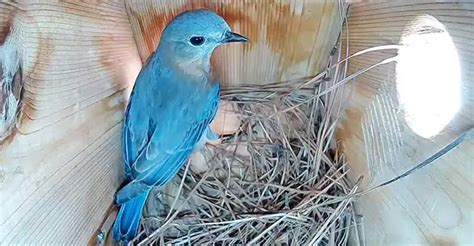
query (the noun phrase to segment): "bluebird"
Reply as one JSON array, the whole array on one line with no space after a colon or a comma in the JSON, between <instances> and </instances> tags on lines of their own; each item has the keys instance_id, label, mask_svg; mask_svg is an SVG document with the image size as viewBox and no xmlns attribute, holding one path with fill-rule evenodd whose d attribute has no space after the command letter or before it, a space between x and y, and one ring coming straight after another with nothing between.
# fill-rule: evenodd
<instances>
[{"instance_id":1,"label":"bluebird","mask_svg":"<svg viewBox=\"0 0 474 246\"><path fill-rule=\"evenodd\" d=\"M147 197L154 186L163 186L174 177L193 151L205 142L207 138L215 136L210 130L209 125L216 113L218 105L220 85L212 74L210 60L213 51L220 45L231 42L248 42L247 38L232 31L223 18L210 10L194 10L181 13L170 22L164 30L157 48L138 75L126 109L123 130L123 153L126 184L116 193L115 202L121 206L113 227L114 238L118 241L128 242L135 237L139 228L141 215Z\"/></svg>"}]
</instances>

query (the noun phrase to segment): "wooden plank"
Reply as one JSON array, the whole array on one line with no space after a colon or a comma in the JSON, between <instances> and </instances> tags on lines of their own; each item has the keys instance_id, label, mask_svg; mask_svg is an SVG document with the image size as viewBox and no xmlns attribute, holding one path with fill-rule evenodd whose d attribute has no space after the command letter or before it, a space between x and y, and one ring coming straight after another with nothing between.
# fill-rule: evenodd
<instances>
[{"instance_id":1,"label":"wooden plank","mask_svg":"<svg viewBox=\"0 0 474 246\"><path fill-rule=\"evenodd\" d=\"M12 60L5 55L7 48L17 51L22 71L23 95L21 113L13 131L0 145L0 240L2 245L31 245L60 244L75 245L86 244L100 224L113 200L113 196L121 181L122 165L120 143L120 132L123 110L129 91L141 65L136 46L125 9L124 3L103 2L99 3L61 2L24 2L18 3L0 2L0 30L4 30L0 36L0 57L3 65Z\"/></svg>"},{"instance_id":2,"label":"wooden plank","mask_svg":"<svg viewBox=\"0 0 474 246\"><path fill-rule=\"evenodd\" d=\"M156 1L146 0L125 0L140 55L143 61L155 50L161 32L170 19L184 10L200 8L212 9L224 17L235 31L247 36L251 39L251 43L244 45L230 45L219 49L215 55L213 61L225 85L246 84L262 84L300 78L313 75L325 68L328 55L337 39L341 23L338 15L337 1L305 1L301 0L283 1L278 0L260 1L250 1L180 0L174 1L160 0Z\"/></svg>"},{"instance_id":3,"label":"wooden plank","mask_svg":"<svg viewBox=\"0 0 474 246\"><path fill-rule=\"evenodd\" d=\"M474 126L474 101L473 53L474 48L472 23L474 23L473 3L453 1L436 2L430 1L393 1L391 2L369 3L354 2L350 7L349 26L349 43L350 53L378 45L398 44L407 26L418 17L427 14L436 18L444 25L456 48L458 54L462 79L458 89L461 94L461 108L453 120L436 136L430 139L426 139L420 136L408 125L405 116L405 109L398 96L396 64L385 65L360 76L352 86L353 93L338 133L351 166L355 173L365 175L367 186L372 186L402 173L446 144L468 128ZM472 187L474 180L472 164L474 149L474 140L469 140L447 155L423 170L387 187L358 199L358 208L363 217L365 235L368 245L404 245L408 244L437 245L469 245L474 243L473 228L474 193ZM351 73L398 53L392 50L365 55L351 60L349 69ZM418 92L420 105L433 90L428 86L423 90ZM453 81L446 80L446 88L456 86L453 75ZM442 96L437 99L448 103L454 99ZM417 90L416 83L424 82L413 80L413 90ZM441 53L441 50L433 50L433 54ZM417 64L421 72L424 64ZM439 56L441 63L446 57Z\"/></svg>"}]
</instances>

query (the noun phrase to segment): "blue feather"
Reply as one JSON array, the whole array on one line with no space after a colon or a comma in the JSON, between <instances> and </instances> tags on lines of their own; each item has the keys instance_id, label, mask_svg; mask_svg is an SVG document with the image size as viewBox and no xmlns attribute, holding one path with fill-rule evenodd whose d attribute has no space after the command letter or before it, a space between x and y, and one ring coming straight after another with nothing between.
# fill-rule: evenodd
<instances>
[{"instance_id":1,"label":"blue feather","mask_svg":"<svg viewBox=\"0 0 474 246\"><path fill-rule=\"evenodd\" d=\"M123 241L127 243L133 239L136 235L140 225L140 220L142 211L149 193L149 191L143 193L135 198L125 203L121 206L113 227L113 236L116 241Z\"/></svg>"}]
</instances>

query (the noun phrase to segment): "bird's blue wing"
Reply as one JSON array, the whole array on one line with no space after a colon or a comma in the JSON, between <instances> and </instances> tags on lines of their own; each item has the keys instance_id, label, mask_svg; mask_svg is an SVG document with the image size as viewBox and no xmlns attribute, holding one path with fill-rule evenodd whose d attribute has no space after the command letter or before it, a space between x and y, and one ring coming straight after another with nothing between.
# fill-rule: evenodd
<instances>
[{"instance_id":1,"label":"bird's blue wing","mask_svg":"<svg viewBox=\"0 0 474 246\"><path fill-rule=\"evenodd\" d=\"M146 85L153 82L153 77L149 75L152 67L148 62L140 72L137 78L133 88L125 111L123 128L122 129L122 151L124 163L124 171L126 182L130 182L133 178L131 171L131 164L134 163L139 154L148 144L150 137L149 131L155 129L149 129L149 115L147 110L149 110L146 104Z\"/></svg>"},{"instance_id":2,"label":"bird's blue wing","mask_svg":"<svg viewBox=\"0 0 474 246\"><path fill-rule=\"evenodd\" d=\"M124 124L122 130L122 142L124 166L124 174L127 181L129 181L132 179L130 165L128 164L134 161L132 157L133 152L135 152L134 149L136 149L136 144L132 141L131 136L133 134L128 121L128 116L130 109L130 107L131 103L129 103L126 108L124 119Z\"/></svg>"},{"instance_id":3,"label":"bird's blue wing","mask_svg":"<svg viewBox=\"0 0 474 246\"><path fill-rule=\"evenodd\" d=\"M129 200L135 197L154 186L164 184L173 178L196 147L215 115L217 110L219 99L219 85L217 84L211 88L203 108L198 108L196 113L195 105L189 103L181 105L179 109L171 107L163 108L161 120L156 123L153 129L149 129L146 136L139 138L138 144L129 142L124 138L124 147L129 148L144 145L139 152L131 150L131 155L136 155L135 160L130 164L126 165L126 173L131 178L129 183L117 193L116 201L120 204ZM131 127L123 134L130 139L133 138L135 128ZM140 123L137 130L143 132L140 128ZM173 112L178 110L180 113Z\"/></svg>"}]
</instances>

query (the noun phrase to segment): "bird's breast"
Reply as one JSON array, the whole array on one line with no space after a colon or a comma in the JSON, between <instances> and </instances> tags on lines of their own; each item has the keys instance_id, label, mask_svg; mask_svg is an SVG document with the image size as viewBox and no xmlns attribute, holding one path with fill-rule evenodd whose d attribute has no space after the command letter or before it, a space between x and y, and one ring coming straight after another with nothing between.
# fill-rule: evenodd
<instances>
[{"instance_id":1,"label":"bird's breast","mask_svg":"<svg viewBox=\"0 0 474 246\"><path fill-rule=\"evenodd\" d=\"M205 80L207 81L210 76L210 63L209 61L205 61L201 59L194 60L190 60L177 58L174 62L178 72L181 74L186 76L191 81L200 81Z\"/></svg>"}]
</instances>

